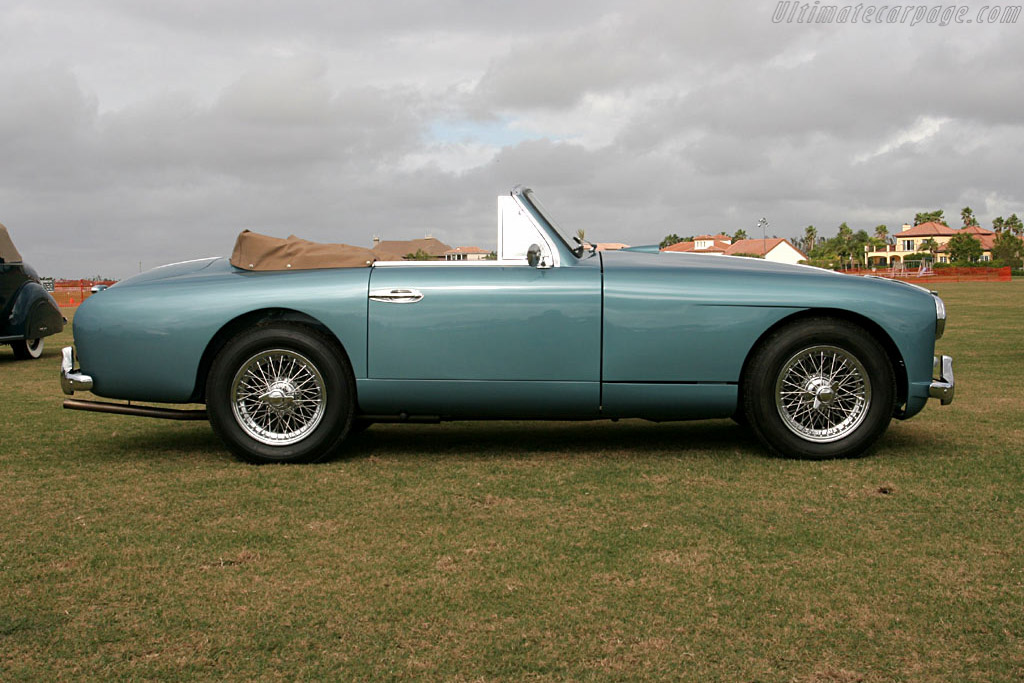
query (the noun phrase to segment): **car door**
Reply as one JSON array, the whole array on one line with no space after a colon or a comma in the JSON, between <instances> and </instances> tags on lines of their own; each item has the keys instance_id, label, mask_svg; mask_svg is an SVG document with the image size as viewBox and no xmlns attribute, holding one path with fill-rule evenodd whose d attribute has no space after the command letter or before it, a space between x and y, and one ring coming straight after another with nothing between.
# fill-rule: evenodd
<instances>
[{"instance_id":1,"label":"car door","mask_svg":"<svg viewBox=\"0 0 1024 683\"><path fill-rule=\"evenodd\" d=\"M370 276L367 338L368 378L358 388L363 411L465 417L569 417L597 415L600 401L601 270L598 258L590 262L550 268L535 268L525 264L469 263L375 266Z\"/></svg>"}]
</instances>

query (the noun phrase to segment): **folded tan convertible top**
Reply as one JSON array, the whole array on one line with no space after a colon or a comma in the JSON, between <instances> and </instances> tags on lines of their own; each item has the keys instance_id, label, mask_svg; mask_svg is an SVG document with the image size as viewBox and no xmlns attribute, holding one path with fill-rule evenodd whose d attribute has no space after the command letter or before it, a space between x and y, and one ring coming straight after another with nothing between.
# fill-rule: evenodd
<instances>
[{"instance_id":1,"label":"folded tan convertible top","mask_svg":"<svg viewBox=\"0 0 1024 683\"><path fill-rule=\"evenodd\" d=\"M237 238L230 262L235 267L253 271L297 270L328 268L344 268L367 267L374 263L375 257L371 250L344 244L319 243L301 239L293 235L285 239L277 238L244 230Z\"/></svg>"},{"instance_id":2,"label":"folded tan convertible top","mask_svg":"<svg viewBox=\"0 0 1024 683\"><path fill-rule=\"evenodd\" d=\"M9 235L6 227L0 224L0 256L6 263L17 263L22 262L22 257L15 247Z\"/></svg>"}]
</instances>

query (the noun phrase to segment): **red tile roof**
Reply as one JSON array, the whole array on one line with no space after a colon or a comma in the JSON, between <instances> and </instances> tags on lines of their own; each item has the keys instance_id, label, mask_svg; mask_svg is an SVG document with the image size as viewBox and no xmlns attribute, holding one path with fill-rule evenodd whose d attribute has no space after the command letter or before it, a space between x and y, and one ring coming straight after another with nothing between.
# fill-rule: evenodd
<instances>
[{"instance_id":1,"label":"red tile roof","mask_svg":"<svg viewBox=\"0 0 1024 683\"><path fill-rule=\"evenodd\" d=\"M996 237L995 233L987 234L979 234L981 233L972 235L976 240L980 242L983 251L991 251L994 245L995 237ZM948 251L948 243L939 246L935 251L944 253Z\"/></svg>"},{"instance_id":2,"label":"red tile roof","mask_svg":"<svg viewBox=\"0 0 1024 683\"><path fill-rule=\"evenodd\" d=\"M959 232L963 233L979 235L995 235L994 231L983 228L977 225L972 225L961 229Z\"/></svg>"},{"instance_id":3,"label":"red tile roof","mask_svg":"<svg viewBox=\"0 0 1024 683\"><path fill-rule=\"evenodd\" d=\"M402 260L406 254L415 253L421 249L425 252L435 257L441 257L452 247L434 238L422 238L424 239L382 241L374 245L372 250L379 260Z\"/></svg>"},{"instance_id":4,"label":"red tile roof","mask_svg":"<svg viewBox=\"0 0 1024 683\"><path fill-rule=\"evenodd\" d=\"M935 222L927 222L915 226L909 229L896 234L895 238L938 236L951 236L957 234L957 230L951 228L944 224Z\"/></svg>"},{"instance_id":5,"label":"red tile roof","mask_svg":"<svg viewBox=\"0 0 1024 683\"><path fill-rule=\"evenodd\" d=\"M452 254L490 254L491 250L483 249L473 246L459 246L461 247L456 247L445 252L445 255Z\"/></svg>"},{"instance_id":6,"label":"red tile roof","mask_svg":"<svg viewBox=\"0 0 1024 683\"><path fill-rule=\"evenodd\" d=\"M715 241L712 246L698 250L694 241L686 241L670 245L661 251L684 252L711 253L725 253L730 246L728 242L720 241ZM706 238L697 238L705 241L710 240L710 236Z\"/></svg>"},{"instance_id":7,"label":"red tile roof","mask_svg":"<svg viewBox=\"0 0 1024 683\"><path fill-rule=\"evenodd\" d=\"M738 241L729 246L725 253L729 255L742 254L750 254L765 255L773 250L782 243L785 242L805 259L806 255L783 238L769 238L767 239L746 239Z\"/></svg>"}]
</instances>

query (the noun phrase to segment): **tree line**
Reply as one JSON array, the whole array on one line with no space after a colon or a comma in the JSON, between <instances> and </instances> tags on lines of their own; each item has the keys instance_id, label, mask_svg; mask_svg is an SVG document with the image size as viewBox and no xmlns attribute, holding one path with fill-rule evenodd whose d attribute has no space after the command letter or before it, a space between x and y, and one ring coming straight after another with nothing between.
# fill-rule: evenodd
<instances>
[{"instance_id":1,"label":"tree line","mask_svg":"<svg viewBox=\"0 0 1024 683\"><path fill-rule=\"evenodd\" d=\"M834 237L821 237L817 228L809 224L801 235L790 241L808 256L808 263L831 268L844 266L866 265L866 246L875 252L894 242L887 225L876 225L872 233L862 229L854 231L846 222L841 222ZM1024 222L1014 213L1007 218L1000 216L993 220L992 229L996 234L992 250L993 264L1020 267L1024 252ZM959 233L950 239L946 246L950 261L955 264L969 264L981 260L983 249L977 236L966 233ZM919 253L908 256L906 260L934 260L940 244L931 237L919 243ZM913 226L929 222L946 224L944 210L916 212ZM960 211L963 228L979 225L971 207L965 206ZM680 237L673 233L665 237L660 244L660 248L684 241L693 241L693 237ZM748 237L745 230L740 229L732 237L734 242Z\"/></svg>"}]
</instances>

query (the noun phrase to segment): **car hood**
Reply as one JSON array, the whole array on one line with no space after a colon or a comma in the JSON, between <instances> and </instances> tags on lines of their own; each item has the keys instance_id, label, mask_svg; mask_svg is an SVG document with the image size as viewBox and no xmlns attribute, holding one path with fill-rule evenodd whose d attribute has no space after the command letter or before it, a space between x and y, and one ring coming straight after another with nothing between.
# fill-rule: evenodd
<instances>
[{"instance_id":1,"label":"car hood","mask_svg":"<svg viewBox=\"0 0 1024 683\"><path fill-rule=\"evenodd\" d=\"M609 272L645 271L649 273L661 272L692 276L704 282L725 279L734 283L745 282L756 291L762 288L772 289L783 283L789 293L802 292L803 298L814 299L816 293L856 290L869 297L873 293L916 290L920 293L929 294L929 289L910 283L882 278L855 276L807 265L777 263L758 258L672 252L641 252L609 251L601 252L604 269Z\"/></svg>"},{"instance_id":2,"label":"car hood","mask_svg":"<svg viewBox=\"0 0 1024 683\"><path fill-rule=\"evenodd\" d=\"M758 258L662 251L658 252L630 251L601 251L605 268L674 268L759 273L782 273L797 276L820 277L847 277L840 273L807 265L778 263Z\"/></svg>"}]
</instances>

